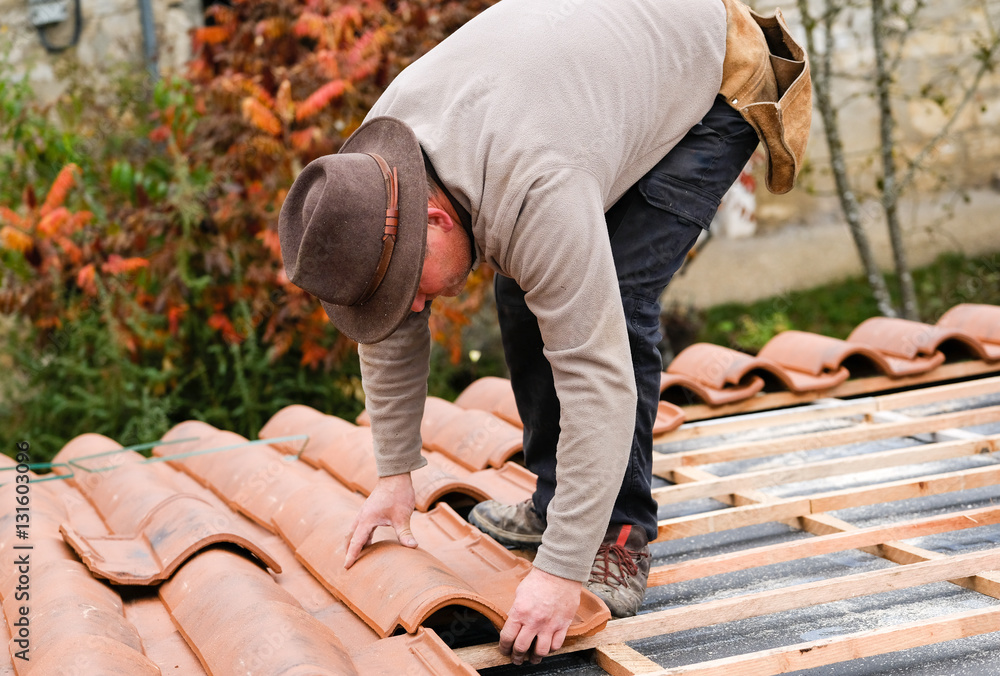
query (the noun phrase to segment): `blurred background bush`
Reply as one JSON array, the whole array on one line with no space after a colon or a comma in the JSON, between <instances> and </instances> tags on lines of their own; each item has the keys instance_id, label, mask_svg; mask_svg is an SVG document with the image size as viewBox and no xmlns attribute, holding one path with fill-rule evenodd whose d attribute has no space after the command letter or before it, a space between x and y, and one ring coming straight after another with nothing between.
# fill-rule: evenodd
<instances>
[{"instance_id":1,"label":"blurred background bush","mask_svg":"<svg viewBox=\"0 0 1000 676\"><path fill-rule=\"evenodd\" d=\"M319 304L283 276L276 226L280 203L299 169L317 156L337 151L395 75L491 2L339 2L275 0L209 6L204 27L192 31L193 53L186 75L151 83L145 72L122 70L98 89L86 72L71 73L68 89L51 105L38 105L27 79L9 78L9 61L0 54L0 120L0 317L4 343L0 350L0 448L11 449L17 439L31 439L36 460L45 460L76 434L98 431L128 445L154 440L177 422L193 417L251 437L283 405L300 403L352 419L364 405L354 345L332 328ZM437 361L457 364L436 375L434 389L445 395L464 386L462 370L473 365L461 352L461 331L482 302L488 283L485 272L477 274L464 296L439 305L433 322Z\"/></svg>"}]
</instances>

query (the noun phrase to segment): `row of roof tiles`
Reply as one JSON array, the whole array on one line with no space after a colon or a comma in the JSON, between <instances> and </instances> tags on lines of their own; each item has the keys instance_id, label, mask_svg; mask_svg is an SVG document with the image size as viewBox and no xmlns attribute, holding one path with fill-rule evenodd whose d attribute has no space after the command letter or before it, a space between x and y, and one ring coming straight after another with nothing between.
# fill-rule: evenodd
<instances>
[{"instance_id":1,"label":"row of roof tiles","mask_svg":"<svg viewBox=\"0 0 1000 676\"><path fill-rule=\"evenodd\" d=\"M527 564L470 526L444 500L522 500L534 490L534 475L508 460L521 450L520 422L508 380L484 378L471 385L453 404L430 398L421 429L428 465L413 474L419 510L410 523L421 546L413 550L398 545L390 528L376 532L375 542L349 571L342 567L348 525L377 479L370 431L363 413L356 425L303 406L282 408L262 429L257 443L193 420L173 427L147 459L101 435L84 435L71 441L56 458L55 474L63 480L33 482L31 540L35 589L31 608L33 658L31 663L0 659L0 673L47 674L71 664L79 673L430 674L471 673L424 623L446 606L466 606L500 627ZM681 353L663 376L665 393L680 386L714 405L754 394L764 388L762 373L796 392L832 387L846 379L859 360L894 378L928 371L941 364L957 348L976 359L1000 360L1000 307L963 305L951 309L936 325L876 318L863 323L844 341L798 332L780 333L755 357L716 346L695 345ZM603 627L609 615L598 599L586 594L570 634L592 633ZM16 574L0 575L0 595L10 630L17 615ZM17 544L12 512L0 516L0 556L11 561ZM660 401L656 435L682 424L683 410ZM13 502L15 484L0 485L0 500Z\"/></svg>"},{"instance_id":2,"label":"row of roof tiles","mask_svg":"<svg viewBox=\"0 0 1000 676\"><path fill-rule=\"evenodd\" d=\"M427 454L431 464L415 473L421 510L410 522L420 548L399 546L391 529L381 529L350 571L343 568L348 528L375 479L370 430L298 405L278 411L261 432L263 444L194 420L176 425L147 458L99 434L77 436L54 458L56 480L32 483L32 577L49 596L32 597L31 616L33 654L31 662L0 658L0 673L49 674L51 665L84 661L81 673L124 674L190 673L231 674L467 674L471 672L424 623L444 608L465 606L501 628L517 585L531 566L485 536L439 499L446 496L522 500L534 489L534 476L522 467L502 461L520 449L509 441L521 432L500 419L442 402L427 407L430 414L453 406L453 427ZM602 602L587 592L569 634L589 634L601 629L610 617ZM13 513L0 518L0 558L15 559ZM6 618L17 618L16 574L0 583ZM0 499L14 501L14 483L0 487ZM462 448L471 443L486 452L482 462ZM481 442L482 437L507 440L502 444Z\"/></svg>"},{"instance_id":3,"label":"row of roof tiles","mask_svg":"<svg viewBox=\"0 0 1000 676\"><path fill-rule=\"evenodd\" d=\"M947 360L976 359L992 363L1000 361L1000 307L976 304L963 304L950 308L935 325L895 318L871 318L859 325L846 340L795 330L781 332L769 341L756 356L714 344L700 343L692 345L680 352L661 375L661 395L654 437L669 431L684 423L684 411L673 402L691 403L701 402L710 406L720 406L749 399L766 389L783 389L796 393L816 392L835 388L851 377L879 373L894 379L929 373ZM455 404L467 409L488 411L515 426L521 425L509 380L488 377L477 380L457 398Z\"/></svg>"},{"instance_id":4,"label":"row of roof tiles","mask_svg":"<svg viewBox=\"0 0 1000 676\"><path fill-rule=\"evenodd\" d=\"M799 393L827 390L840 385L852 375L866 375L874 372L893 378L919 375L932 371L950 358L970 358L991 362L1000 361L1000 307L977 304L961 304L950 309L934 325L897 318L875 317L862 322L845 340L799 331L786 331L774 336L755 357L721 346L701 343L691 346L678 354L661 378L662 397L676 401L691 401L692 396L713 407L751 398L765 388L767 380L776 387Z\"/></svg>"},{"instance_id":5,"label":"row of roof tiles","mask_svg":"<svg viewBox=\"0 0 1000 676\"><path fill-rule=\"evenodd\" d=\"M799 331L785 331L772 338L755 357L717 345L695 344L678 354L661 379L661 393L667 399L690 401L693 395L708 405L717 406L750 398L765 388L766 380L776 387L799 393L825 390L838 386L852 376L879 373L894 379L928 373L950 359L969 358L992 362L1000 360L1000 307L963 303L951 308L935 325L895 318L873 317L859 325L845 340Z\"/></svg>"}]
</instances>

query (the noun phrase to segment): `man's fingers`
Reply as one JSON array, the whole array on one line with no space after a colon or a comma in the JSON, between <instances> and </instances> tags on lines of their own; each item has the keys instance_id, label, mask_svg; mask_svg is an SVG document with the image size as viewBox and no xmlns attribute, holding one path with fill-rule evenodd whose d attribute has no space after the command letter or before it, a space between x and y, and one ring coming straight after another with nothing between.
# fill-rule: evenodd
<instances>
[{"instance_id":1,"label":"man's fingers","mask_svg":"<svg viewBox=\"0 0 1000 676\"><path fill-rule=\"evenodd\" d=\"M345 550L350 548L350 544L353 537L357 529L360 522L360 513L355 518L353 522L347 532L345 536L343 541Z\"/></svg>"},{"instance_id":2,"label":"man's fingers","mask_svg":"<svg viewBox=\"0 0 1000 676\"><path fill-rule=\"evenodd\" d=\"M559 650L563 646L568 630L568 626L554 633L551 644L550 650L553 651Z\"/></svg>"},{"instance_id":3,"label":"man's fingers","mask_svg":"<svg viewBox=\"0 0 1000 676\"><path fill-rule=\"evenodd\" d=\"M351 538L347 551L345 559L345 568L349 569L355 562L360 555L363 548L370 540L375 528L375 525L365 524L355 529Z\"/></svg>"},{"instance_id":4,"label":"man's fingers","mask_svg":"<svg viewBox=\"0 0 1000 676\"><path fill-rule=\"evenodd\" d=\"M408 521L407 521L402 528L396 527L396 532L399 543L407 547L413 548L417 547L417 542L410 529Z\"/></svg>"},{"instance_id":5,"label":"man's fingers","mask_svg":"<svg viewBox=\"0 0 1000 676\"><path fill-rule=\"evenodd\" d=\"M415 498L409 473L380 478L357 514L345 540L345 568L349 568L356 562L365 546L371 543L376 528L380 526L392 526L400 542L409 547L416 547L417 543L410 529L410 515L413 511Z\"/></svg>"},{"instance_id":6,"label":"man's fingers","mask_svg":"<svg viewBox=\"0 0 1000 676\"><path fill-rule=\"evenodd\" d=\"M516 665L522 664L532 647L535 637L534 631L523 625L517 636L513 644L511 656L512 662Z\"/></svg>"},{"instance_id":7,"label":"man's fingers","mask_svg":"<svg viewBox=\"0 0 1000 676\"><path fill-rule=\"evenodd\" d=\"M541 662L542 658L548 655L550 651L552 636L543 632L538 635L535 640L534 648L529 656L531 664L538 664Z\"/></svg>"},{"instance_id":8,"label":"man's fingers","mask_svg":"<svg viewBox=\"0 0 1000 676\"><path fill-rule=\"evenodd\" d=\"M510 657L513 644L521 628L521 624L515 620L508 618L501 632L499 642L499 648L502 654Z\"/></svg>"}]
</instances>

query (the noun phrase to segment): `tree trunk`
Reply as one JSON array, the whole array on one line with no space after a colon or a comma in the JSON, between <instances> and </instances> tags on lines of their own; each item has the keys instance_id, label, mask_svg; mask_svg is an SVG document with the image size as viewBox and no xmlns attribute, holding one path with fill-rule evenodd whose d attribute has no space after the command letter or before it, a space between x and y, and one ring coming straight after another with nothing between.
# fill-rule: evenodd
<instances>
[{"instance_id":1,"label":"tree trunk","mask_svg":"<svg viewBox=\"0 0 1000 676\"><path fill-rule=\"evenodd\" d=\"M797 0L806 34L808 52L813 59L820 56L820 64L812 64L812 77L815 94L815 104L821 115L838 197L879 310L883 315L892 317L896 315L887 286L877 264L866 232L863 228L860 205L848 178L845 154L839 131L838 113L831 100L833 40L833 23L839 10L831 0L825 0L825 10L822 18L824 33L824 51L821 56L816 48L815 33L818 21L809 13L808 0Z\"/></svg>"},{"instance_id":2,"label":"tree trunk","mask_svg":"<svg viewBox=\"0 0 1000 676\"><path fill-rule=\"evenodd\" d=\"M907 260L898 211L898 199L894 136L894 121L890 96L891 75L889 69L884 41L885 33L885 0L872 0L872 27L876 66L875 84L878 100L880 120L880 140L883 182L881 188L881 202L885 214L895 267L899 282L903 318L918 319L918 308L913 279Z\"/></svg>"}]
</instances>

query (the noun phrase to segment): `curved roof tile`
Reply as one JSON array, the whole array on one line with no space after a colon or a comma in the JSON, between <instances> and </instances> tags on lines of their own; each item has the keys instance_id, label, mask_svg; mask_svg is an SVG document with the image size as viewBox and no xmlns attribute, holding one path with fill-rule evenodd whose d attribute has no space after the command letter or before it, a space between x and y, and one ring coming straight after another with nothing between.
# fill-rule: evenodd
<instances>
[{"instance_id":1,"label":"curved roof tile","mask_svg":"<svg viewBox=\"0 0 1000 676\"><path fill-rule=\"evenodd\" d=\"M746 400L760 393L767 384L759 375L779 382L791 392L801 394L836 387L852 376L866 375L874 369L893 379L931 373L956 352L988 362L1000 361L1000 307L977 304L960 304L950 309L933 325L898 318L876 317L864 321L844 340L798 331L785 331L772 338L755 357L722 346L699 343L683 349L661 376L661 398L683 404L695 403L695 397L711 406L720 406ZM489 396L477 390L471 401L490 403ZM499 389L499 385L491 384L489 390Z\"/></svg>"},{"instance_id":2,"label":"curved roof tile","mask_svg":"<svg viewBox=\"0 0 1000 676\"><path fill-rule=\"evenodd\" d=\"M726 347L704 343L700 343L691 346L681 352L668 368L668 373L687 376L714 390L723 390L727 387L740 387L745 385L754 374L766 374L774 377L787 389L794 392L805 392L829 389L844 382L849 376L848 371L842 367L832 372L822 372L815 374L788 369L772 360L749 355Z\"/></svg>"},{"instance_id":3,"label":"curved roof tile","mask_svg":"<svg viewBox=\"0 0 1000 676\"><path fill-rule=\"evenodd\" d=\"M158 665L162 674L181 674L193 676L206 676L207 673L195 653L177 628L156 592L146 595L132 594L125 604L124 612L126 617L136 628L142 638L145 655Z\"/></svg>"},{"instance_id":4,"label":"curved roof tile","mask_svg":"<svg viewBox=\"0 0 1000 676\"><path fill-rule=\"evenodd\" d=\"M334 633L308 613L260 568L236 554L221 550L211 550L201 554L185 564L160 590L160 596L174 621L207 670L214 674L246 673L285 674L302 668L318 676L350 675L359 673L346 649Z\"/></svg>"},{"instance_id":5,"label":"curved roof tile","mask_svg":"<svg viewBox=\"0 0 1000 676\"><path fill-rule=\"evenodd\" d=\"M517 407L510 381L499 377L490 376L480 378L469 385L455 400L456 405L469 410L481 410L489 412L518 427L523 426Z\"/></svg>"},{"instance_id":6,"label":"curved roof tile","mask_svg":"<svg viewBox=\"0 0 1000 676\"><path fill-rule=\"evenodd\" d=\"M274 519L281 533L303 563L331 592L345 603L382 637L389 636L400 626L411 632L441 605L465 605L485 615L495 622L500 612L493 603L477 594L471 586L433 556L418 536L421 547L410 549L384 539L392 535L376 531L376 543L368 547L350 570L343 567L348 529L361 503L314 486L305 489L286 502ZM414 514L410 524L416 534L415 520L419 521L419 514ZM403 570L412 572L408 575L399 575Z\"/></svg>"},{"instance_id":7,"label":"curved roof tile","mask_svg":"<svg viewBox=\"0 0 1000 676\"><path fill-rule=\"evenodd\" d=\"M716 388L707 386L698 380L692 377L665 372L661 374L660 387L661 398L666 399L671 403L685 405L693 403L697 399L711 406L720 406L750 398L762 391L764 387L764 380L758 376L753 376L744 383L737 386L726 386L722 388Z\"/></svg>"},{"instance_id":8,"label":"curved roof tile","mask_svg":"<svg viewBox=\"0 0 1000 676\"><path fill-rule=\"evenodd\" d=\"M791 330L778 333L759 351L759 356L779 364L787 370L789 374L802 373L815 376L844 370L844 362L849 359L864 359L873 368L890 377L899 377L922 374L935 368L944 362L944 355L939 352L927 357L919 356L909 359L895 357L863 344L850 342L813 333Z\"/></svg>"},{"instance_id":9,"label":"curved roof tile","mask_svg":"<svg viewBox=\"0 0 1000 676\"><path fill-rule=\"evenodd\" d=\"M663 401L659 401L656 416L653 424L652 431L653 436L658 435L674 430L684 422L685 418L683 410L678 406L669 402Z\"/></svg>"},{"instance_id":10,"label":"curved roof tile","mask_svg":"<svg viewBox=\"0 0 1000 676\"><path fill-rule=\"evenodd\" d=\"M421 629L413 636L380 640L355 614L331 597L281 544L289 571L268 575L257 565L233 552L211 549L189 558L160 589L163 604L149 603L140 610L146 617L165 612L165 604L181 632L176 638L161 628L165 646L179 639L193 648L209 673L244 673L227 659L254 660L262 673L303 674L342 673L381 674L472 674L433 632ZM286 457L264 444L247 445L243 438L201 423L182 423L164 439L199 437L194 441L181 444L163 444L154 449L159 453L195 453L220 447L227 449L169 460L246 513L259 497L246 488L262 476L268 476L267 491L282 494L295 488L317 487L328 495L338 495L357 508L360 498L341 487L328 475L299 463L287 463ZM350 639L349 659L358 661L353 671L328 652L334 640ZM225 468L236 462L251 469L238 482L226 481ZM303 609L287 589L296 589L322 619ZM281 646L275 645L275 624L288 635L281 637ZM221 569L211 562L221 557L229 557ZM183 488L186 480L178 474L173 485ZM270 471L276 458L282 471ZM166 661L181 664L185 662L171 657ZM192 668L185 673L200 673Z\"/></svg>"},{"instance_id":11,"label":"curved roof tile","mask_svg":"<svg viewBox=\"0 0 1000 676\"><path fill-rule=\"evenodd\" d=\"M369 495L378 479L370 428L354 426L347 422L307 407L295 406L294 410L284 409L274 416L280 418L279 424L268 423L261 431L261 437L265 438L273 432L279 434L308 434L310 438L301 456L304 461L326 470L346 486L365 495ZM476 500L497 499L526 499L534 489L534 475L522 469L522 473L489 469L473 472L440 453L425 449L423 453L429 464L411 473L419 511L428 511L436 502L452 495L464 495Z\"/></svg>"},{"instance_id":12,"label":"curved roof tile","mask_svg":"<svg viewBox=\"0 0 1000 676\"><path fill-rule=\"evenodd\" d=\"M522 429L523 425L517 410L513 390L509 380L502 378L491 376L477 379L466 388L455 400L454 404L464 409L485 411L493 414L518 428ZM663 401L659 405L652 432L656 436L670 431L683 424L684 418L682 409L674 404Z\"/></svg>"},{"instance_id":13,"label":"curved roof tile","mask_svg":"<svg viewBox=\"0 0 1000 676\"><path fill-rule=\"evenodd\" d=\"M523 434L521 430L500 418L484 411L466 409L436 397L428 397L421 428L421 434L424 446L444 454L471 471L481 470L488 466L499 468L510 458L521 451L523 446Z\"/></svg>"},{"instance_id":14,"label":"curved roof tile","mask_svg":"<svg viewBox=\"0 0 1000 676\"><path fill-rule=\"evenodd\" d=\"M65 506L45 484L34 483L31 494L30 550L32 581L30 611L31 634L30 661L18 662L17 676L54 674L71 667L78 667L82 673L116 674L142 676L160 675L160 669L145 656L139 633L123 614L123 603L118 594L91 575L86 566L79 562L59 534L59 525L67 516ZM19 574L16 567L12 566L0 573L0 596L9 628L24 602L16 597ZM0 559L13 562L22 551L13 548L25 542L14 538L14 511L8 510L0 518ZM7 505L14 504L16 485L11 483L0 488L0 497ZM11 649L17 651L16 644L10 643Z\"/></svg>"},{"instance_id":15,"label":"curved roof tile","mask_svg":"<svg viewBox=\"0 0 1000 676\"><path fill-rule=\"evenodd\" d=\"M459 605L471 608L500 627L512 602L515 587L531 566L480 533L443 503L427 514L415 513L411 518L411 527L420 546L413 550L396 543L390 528L376 531L373 545L366 549L349 571L343 567L348 529L360 505L361 498L314 486L304 489L287 501L274 519L279 531L305 565L332 593L343 601L382 636L389 636L399 627L411 632L435 612L446 606ZM581 619L570 629L570 634L597 631L609 618L607 610L597 598L587 593L581 607ZM412 574L399 575L404 569Z\"/></svg>"},{"instance_id":16,"label":"curved roof tile","mask_svg":"<svg viewBox=\"0 0 1000 676\"><path fill-rule=\"evenodd\" d=\"M964 351L977 358L987 359L988 355L978 339L959 329L932 325L906 319L885 317L873 317L862 322L847 338L848 342L865 345L894 357L911 360L920 357L930 357L939 352L945 343L955 343Z\"/></svg>"},{"instance_id":17,"label":"curved roof tile","mask_svg":"<svg viewBox=\"0 0 1000 676\"><path fill-rule=\"evenodd\" d=\"M245 548L278 572L280 568L271 555L255 542L255 537L232 514L228 514L198 495L179 491L168 475L169 468L143 463L144 458L131 450L104 456L98 454L122 449L117 443L100 435L84 435L73 440L56 455L55 462L74 463L79 474L68 479L94 504L111 533L81 534L68 522L60 526L63 536L94 574L120 584L153 584L168 578L179 565L193 554L211 545L224 542ZM97 481L87 480L88 472L82 469L90 459L100 460L104 466ZM56 473L66 474L70 472L65 467L56 467Z\"/></svg>"},{"instance_id":18,"label":"curved roof tile","mask_svg":"<svg viewBox=\"0 0 1000 676\"><path fill-rule=\"evenodd\" d=\"M1000 360L1000 307L981 304L961 304L953 307L943 314L936 324L938 327L958 330L979 340L986 354L986 358L993 361Z\"/></svg>"},{"instance_id":19,"label":"curved roof tile","mask_svg":"<svg viewBox=\"0 0 1000 676\"><path fill-rule=\"evenodd\" d=\"M222 449L230 449L168 460L169 464L183 471L221 498L233 509L247 516L256 523L273 532L274 528L271 518L285 498L307 483L309 474L316 472L301 463L289 462L289 458L268 445L258 444L250 445L244 437L230 432L221 431L205 423L189 421L175 426L163 437L164 441L187 438L196 431L200 436L198 440L184 444L162 444L153 449L154 455L165 457Z\"/></svg>"}]
</instances>

